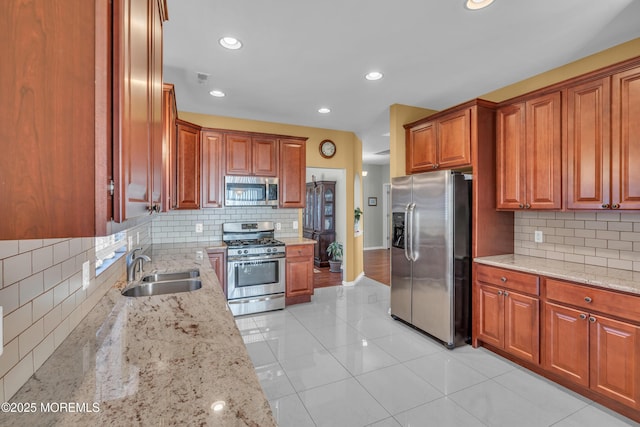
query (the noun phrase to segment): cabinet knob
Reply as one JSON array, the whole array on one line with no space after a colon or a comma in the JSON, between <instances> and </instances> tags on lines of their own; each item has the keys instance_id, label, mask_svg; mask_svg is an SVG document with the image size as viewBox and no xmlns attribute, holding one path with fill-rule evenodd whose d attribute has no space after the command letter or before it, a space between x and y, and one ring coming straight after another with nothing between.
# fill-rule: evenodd
<instances>
[{"instance_id":1,"label":"cabinet knob","mask_svg":"<svg viewBox=\"0 0 640 427\"><path fill-rule=\"evenodd\" d=\"M499 290L497 294L499 295L497 296L502 296L503 295L503 291L501 290Z\"/></svg>"},{"instance_id":2,"label":"cabinet knob","mask_svg":"<svg viewBox=\"0 0 640 427\"><path fill-rule=\"evenodd\" d=\"M612 207L612 209L619 209L620 207L620 205L618 204L613 204Z\"/></svg>"},{"instance_id":3,"label":"cabinet knob","mask_svg":"<svg viewBox=\"0 0 640 427\"><path fill-rule=\"evenodd\" d=\"M520 207L518 208L524 208L524 205L522 204L517 205Z\"/></svg>"},{"instance_id":4,"label":"cabinet knob","mask_svg":"<svg viewBox=\"0 0 640 427\"><path fill-rule=\"evenodd\" d=\"M583 313L582 312L579 316L580 319L585 320L587 317L587 315Z\"/></svg>"},{"instance_id":5,"label":"cabinet knob","mask_svg":"<svg viewBox=\"0 0 640 427\"><path fill-rule=\"evenodd\" d=\"M500 280L503 282L506 282L507 280L507 278L503 276L502 276Z\"/></svg>"},{"instance_id":6,"label":"cabinet knob","mask_svg":"<svg viewBox=\"0 0 640 427\"><path fill-rule=\"evenodd\" d=\"M592 298L590 297L586 297L584 298L585 302L590 303L592 302Z\"/></svg>"},{"instance_id":7,"label":"cabinet knob","mask_svg":"<svg viewBox=\"0 0 640 427\"><path fill-rule=\"evenodd\" d=\"M609 204L602 204L602 206L600 206L604 209L608 209L609 208Z\"/></svg>"},{"instance_id":8,"label":"cabinet knob","mask_svg":"<svg viewBox=\"0 0 640 427\"><path fill-rule=\"evenodd\" d=\"M531 205L527 203L526 205L525 203L525 209L530 209L531 207Z\"/></svg>"},{"instance_id":9,"label":"cabinet knob","mask_svg":"<svg viewBox=\"0 0 640 427\"><path fill-rule=\"evenodd\" d=\"M509 292L508 291L504 291L504 296L508 296L509 294Z\"/></svg>"},{"instance_id":10,"label":"cabinet knob","mask_svg":"<svg viewBox=\"0 0 640 427\"><path fill-rule=\"evenodd\" d=\"M595 323L596 322L596 318L592 316L591 317L590 315L589 320L591 323Z\"/></svg>"}]
</instances>

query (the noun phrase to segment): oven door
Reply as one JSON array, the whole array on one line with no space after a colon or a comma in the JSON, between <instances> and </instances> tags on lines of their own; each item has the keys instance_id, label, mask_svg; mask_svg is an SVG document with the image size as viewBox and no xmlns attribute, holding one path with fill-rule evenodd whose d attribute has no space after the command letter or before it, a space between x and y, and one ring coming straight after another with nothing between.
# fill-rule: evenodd
<instances>
[{"instance_id":1,"label":"oven door","mask_svg":"<svg viewBox=\"0 0 640 427\"><path fill-rule=\"evenodd\" d=\"M228 260L227 264L227 299L229 300L261 296L285 292L285 257L279 258L257 259Z\"/></svg>"}]
</instances>

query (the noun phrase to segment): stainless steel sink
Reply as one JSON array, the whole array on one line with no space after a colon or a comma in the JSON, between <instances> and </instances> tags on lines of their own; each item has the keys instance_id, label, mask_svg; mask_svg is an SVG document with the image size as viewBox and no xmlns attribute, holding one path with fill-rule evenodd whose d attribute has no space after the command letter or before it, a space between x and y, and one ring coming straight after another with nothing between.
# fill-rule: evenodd
<instances>
[{"instance_id":1,"label":"stainless steel sink","mask_svg":"<svg viewBox=\"0 0 640 427\"><path fill-rule=\"evenodd\" d=\"M152 274L144 276L141 280L143 282L153 282L170 281L195 278L200 276L200 273L198 269L194 269L192 270L172 272L159 272Z\"/></svg>"},{"instance_id":2,"label":"stainless steel sink","mask_svg":"<svg viewBox=\"0 0 640 427\"><path fill-rule=\"evenodd\" d=\"M122 295L130 297L137 297L186 292L194 291L201 288L202 284L201 280L193 278L188 279L186 278L179 280L170 280L151 282L141 282L133 286L126 288L122 291Z\"/></svg>"}]
</instances>

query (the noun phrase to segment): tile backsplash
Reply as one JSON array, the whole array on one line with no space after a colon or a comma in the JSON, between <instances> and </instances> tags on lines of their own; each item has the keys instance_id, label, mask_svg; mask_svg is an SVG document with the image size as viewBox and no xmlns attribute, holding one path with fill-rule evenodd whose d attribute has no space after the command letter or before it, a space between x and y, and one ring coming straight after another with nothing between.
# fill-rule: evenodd
<instances>
[{"instance_id":1,"label":"tile backsplash","mask_svg":"<svg viewBox=\"0 0 640 427\"><path fill-rule=\"evenodd\" d=\"M608 212L515 212L514 245L514 253L612 268L635 271L640 271L640 213ZM543 243L535 243L534 235L535 230L543 231Z\"/></svg>"},{"instance_id":2,"label":"tile backsplash","mask_svg":"<svg viewBox=\"0 0 640 427\"><path fill-rule=\"evenodd\" d=\"M298 230L293 229L293 221L299 221L298 215L299 209L273 209L269 207L241 207L231 208L227 207L223 209L177 210L157 215L153 222L153 243L162 243L203 242L222 240L222 224L226 222L259 221L271 221L281 224L281 230L275 230L275 238L294 237L300 235L301 223ZM197 223L203 224L203 233L194 232Z\"/></svg>"}]
</instances>

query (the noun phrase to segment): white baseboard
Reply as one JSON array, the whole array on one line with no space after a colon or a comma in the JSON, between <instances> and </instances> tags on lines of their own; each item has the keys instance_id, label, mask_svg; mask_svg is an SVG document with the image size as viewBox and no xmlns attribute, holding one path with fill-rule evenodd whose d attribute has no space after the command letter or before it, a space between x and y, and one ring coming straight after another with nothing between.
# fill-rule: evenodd
<instances>
[{"instance_id":1,"label":"white baseboard","mask_svg":"<svg viewBox=\"0 0 640 427\"><path fill-rule=\"evenodd\" d=\"M350 282L344 281L342 283L343 286L355 286L359 280L363 277L364 277L364 272L361 272L356 278L355 280Z\"/></svg>"}]
</instances>

